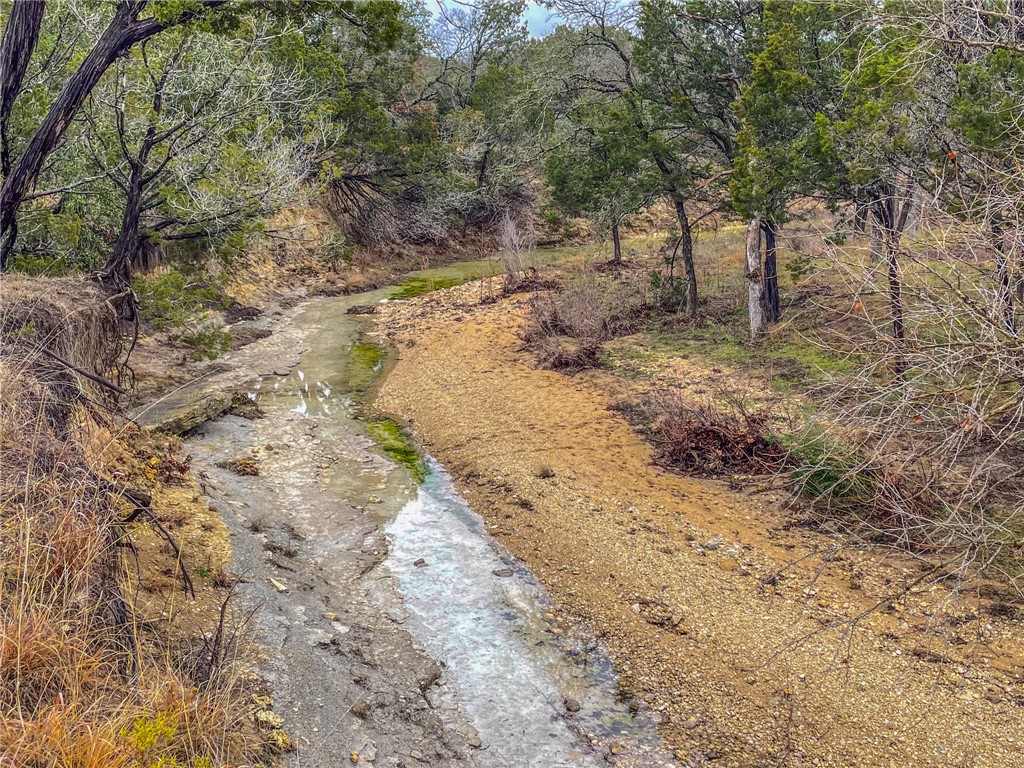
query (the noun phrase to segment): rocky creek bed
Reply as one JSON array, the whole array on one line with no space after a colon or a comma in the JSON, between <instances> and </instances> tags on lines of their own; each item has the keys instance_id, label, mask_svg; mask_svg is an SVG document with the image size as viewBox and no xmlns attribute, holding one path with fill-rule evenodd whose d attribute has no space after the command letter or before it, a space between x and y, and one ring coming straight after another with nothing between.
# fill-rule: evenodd
<instances>
[{"instance_id":1,"label":"rocky creek bed","mask_svg":"<svg viewBox=\"0 0 1024 768\"><path fill-rule=\"evenodd\" d=\"M561 768L599 765L646 766L678 764L660 742L653 715L621 693L610 658L594 637L580 627L568 633L556 623L545 592L526 568L491 538L483 521L459 495L438 462L417 454L398 425L368 413L362 401L386 363L382 348L363 338L368 320L346 310L388 297L386 290L358 296L310 300L286 315L271 336L245 347L214 377L175 394L139 416L142 422L192 427L185 443L204 479L204 491L230 527L241 602L252 609L263 660L259 666L294 750L284 757L287 764L315 767L348 764ZM259 419L222 412L248 371L245 389L262 414Z\"/></svg>"}]
</instances>

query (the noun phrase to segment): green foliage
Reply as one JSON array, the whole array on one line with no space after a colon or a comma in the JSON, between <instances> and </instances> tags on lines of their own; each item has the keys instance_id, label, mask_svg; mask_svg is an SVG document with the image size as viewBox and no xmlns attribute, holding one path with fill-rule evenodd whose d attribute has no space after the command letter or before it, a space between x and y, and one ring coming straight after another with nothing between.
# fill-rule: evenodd
<instances>
[{"instance_id":1,"label":"green foliage","mask_svg":"<svg viewBox=\"0 0 1024 768\"><path fill-rule=\"evenodd\" d=\"M318 258L333 271L337 271L342 264L351 264L355 254L356 246L347 242L343 234L338 233L328 237L318 251Z\"/></svg>"},{"instance_id":2,"label":"green foliage","mask_svg":"<svg viewBox=\"0 0 1024 768\"><path fill-rule=\"evenodd\" d=\"M797 284L814 272L814 259L810 256L801 254L797 254L790 257L784 264L784 268L789 275L792 283Z\"/></svg>"},{"instance_id":3,"label":"green foliage","mask_svg":"<svg viewBox=\"0 0 1024 768\"><path fill-rule=\"evenodd\" d=\"M547 158L546 167L553 202L568 215L586 215L605 228L617 226L629 215L649 203L658 186L658 174L649 159L647 148L636 130L629 112L618 107L596 104L583 104L571 113L563 135Z\"/></svg>"},{"instance_id":4,"label":"green foliage","mask_svg":"<svg viewBox=\"0 0 1024 768\"><path fill-rule=\"evenodd\" d=\"M205 320L197 323L190 328L177 335L177 339L183 342L192 348L192 355L194 360L211 360L215 359L229 350L232 340L230 334L224 330L222 323L212 320Z\"/></svg>"},{"instance_id":5,"label":"green foliage","mask_svg":"<svg viewBox=\"0 0 1024 768\"><path fill-rule=\"evenodd\" d=\"M171 332L173 338L191 346L195 360L214 359L230 348L231 338L220 322L210 317L210 311L225 309L229 301L223 293L223 281L217 281L186 270L171 268L157 275L143 276L136 280L135 289L139 302L141 316L155 329Z\"/></svg>"},{"instance_id":6,"label":"green foliage","mask_svg":"<svg viewBox=\"0 0 1024 768\"><path fill-rule=\"evenodd\" d=\"M204 755L185 757L179 753L183 750L175 742L180 740L178 723L175 718L165 712L158 712L153 715L144 715L135 719L131 726L122 728L119 737L137 752L138 765L144 768L213 768L213 761L211 757Z\"/></svg>"},{"instance_id":7,"label":"green foliage","mask_svg":"<svg viewBox=\"0 0 1024 768\"><path fill-rule=\"evenodd\" d=\"M812 430L796 435L779 438L795 467L791 472L792 479L800 488L803 494L815 501L841 501L845 503L866 502L870 500L876 482L869 470L865 468L862 460L853 449L840 443L825 433L817 430Z\"/></svg>"},{"instance_id":8,"label":"green foliage","mask_svg":"<svg viewBox=\"0 0 1024 768\"><path fill-rule=\"evenodd\" d=\"M171 268L160 273L142 276L136 281L135 291L138 297L141 315L151 325L158 330L182 328L211 309L225 309L229 302L223 293L223 281L217 281L188 270Z\"/></svg>"}]
</instances>

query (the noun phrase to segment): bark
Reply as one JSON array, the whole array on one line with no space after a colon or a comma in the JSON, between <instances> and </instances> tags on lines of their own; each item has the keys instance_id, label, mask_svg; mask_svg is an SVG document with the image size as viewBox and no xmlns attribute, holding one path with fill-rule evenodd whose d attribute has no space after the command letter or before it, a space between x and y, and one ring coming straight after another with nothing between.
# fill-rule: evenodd
<instances>
[{"instance_id":1,"label":"bark","mask_svg":"<svg viewBox=\"0 0 1024 768\"><path fill-rule=\"evenodd\" d=\"M894 192L889 191L873 200L872 209L877 228L881 231L881 249L886 262L892 333L898 349L902 349L905 339L904 314L902 298L902 281L900 272L899 255L900 239L907 220L910 201L906 199L901 206L897 200ZM898 356L894 367L899 375L905 371L905 363L902 356Z\"/></svg>"},{"instance_id":2,"label":"bark","mask_svg":"<svg viewBox=\"0 0 1024 768\"><path fill-rule=\"evenodd\" d=\"M34 50L37 44L46 3L42 0L22 0L11 5L0 49L0 167L5 178L11 170L10 149L8 134L10 116L18 96Z\"/></svg>"},{"instance_id":3,"label":"bark","mask_svg":"<svg viewBox=\"0 0 1024 768\"><path fill-rule=\"evenodd\" d=\"M172 20L160 21L153 18L137 19L138 15L147 7L147 0L122 0L109 24L52 104L10 173L5 176L0 193L0 265L5 265L13 250L16 215L18 208L34 185L46 159L59 144L72 121L97 83L110 66L134 45L172 26L194 19L205 10L225 4L229 0L204 0L199 8L184 13Z\"/></svg>"},{"instance_id":4,"label":"bark","mask_svg":"<svg viewBox=\"0 0 1024 768\"><path fill-rule=\"evenodd\" d=\"M871 216L870 246L869 244L869 261L872 263L877 263L881 261L882 257L882 229L877 219Z\"/></svg>"},{"instance_id":5,"label":"bark","mask_svg":"<svg viewBox=\"0 0 1024 768\"><path fill-rule=\"evenodd\" d=\"M693 255L693 248L692 231L683 198L676 192L672 192L671 197L681 231L679 243L679 251L682 258L684 269L684 279L686 283L685 302L685 313L687 317L694 317L697 311L698 297L696 276Z\"/></svg>"},{"instance_id":6,"label":"bark","mask_svg":"<svg viewBox=\"0 0 1024 768\"><path fill-rule=\"evenodd\" d=\"M901 290L901 279L898 256L898 236L892 231L886 233L884 240L884 250L886 255L890 301L890 307L892 319L892 332L894 338L901 346L905 339L904 318Z\"/></svg>"},{"instance_id":7,"label":"bark","mask_svg":"<svg viewBox=\"0 0 1024 768\"><path fill-rule=\"evenodd\" d=\"M777 246L776 241L778 228L772 220L765 220L762 224L765 243L764 270L763 284L764 292L764 303L765 323L770 324L778 323L781 314L780 310L777 265Z\"/></svg>"},{"instance_id":8,"label":"bark","mask_svg":"<svg viewBox=\"0 0 1024 768\"><path fill-rule=\"evenodd\" d=\"M1016 334L1016 324L1014 294L1011 284L1009 262L1006 251L1006 243L1004 233L998 225L993 225L992 232L996 257L996 279L998 287L998 300L1005 327L1009 333Z\"/></svg>"},{"instance_id":9,"label":"bark","mask_svg":"<svg viewBox=\"0 0 1024 768\"><path fill-rule=\"evenodd\" d=\"M622 263L621 245L619 226L617 223L613 224L611 232L613 241L613 263L617 264L617 265Z\"/></svg>"},{"instance_id":10,"label":"bark","mask_svg":"<svg viewBox=\"0 0 1024 768\"><path fill-rule=\"evenodd\" d=\"M745 276L748 282L748 304L751 338L755 340L764 333L766 326L766 320L764 310L764 284L761 263L761 235L762 225L760 217L756 217L748 221L746 243L746 267Z\"/></svg>"},{"instance_id":11,"label":"bark","mask_svg":"<svg viewBox=\"0 0 1024 768\"><path fill-rule=\"evenodd\" d=\"M130 174L125 208L120 232L112 253L101 275L101 281L112 288L123 290L131 286L131 272L136 260L141 244L139 233L139 227L142 211L144 186L143 181L144 165L134 163Z\"/></svg>"},{"instance_id":12,"label":"bark","mask_svg":"<svg viewBox=\"0 0 1024 768\"><path fill-rule=\"evenodd\" d=\"M868 215L869 211L867 206L862 200L855 201L854 223L855 231L859 234L863 234L867 231Z\"/></svg>"}]
</instances>

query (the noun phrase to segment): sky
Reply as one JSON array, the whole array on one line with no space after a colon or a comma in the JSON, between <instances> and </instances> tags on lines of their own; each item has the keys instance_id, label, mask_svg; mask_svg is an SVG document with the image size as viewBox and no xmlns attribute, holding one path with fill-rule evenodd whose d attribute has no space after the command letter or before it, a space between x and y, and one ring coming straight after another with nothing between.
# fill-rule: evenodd
<instances>
[{"instance_id":1,"label":"sky","mask_svg":"<svg viewBox=\"0 0 1024 768\"><path fill-rule=\"evenodd\" d=\"M536 2L531 1L528 6L524 14L529 30L531 37L538 38L543 37L555 27L557 21L552 15L551 11L542 7Z\"/></svg>"},{"instance_id":2,"label":"sky","mask_svg":"<svg viewBox=\"0 0 1024 768\"><path fill-rule=\"evenodd\" d=\"M545 8L535 0L530 0L523 15L528 27L531 37L538 38L544 37L555 27L557 22L551 11ZM437 6L445 2L445 0L434 0L428 6L432 11L432 16L437 17Z\"/></svg>"}]
</instances>

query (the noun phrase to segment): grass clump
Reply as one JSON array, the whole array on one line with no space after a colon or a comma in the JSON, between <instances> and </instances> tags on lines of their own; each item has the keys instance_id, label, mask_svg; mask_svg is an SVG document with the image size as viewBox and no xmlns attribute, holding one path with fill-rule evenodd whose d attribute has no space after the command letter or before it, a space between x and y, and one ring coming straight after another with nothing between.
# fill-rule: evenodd
<instances>
[{"instance_id":1,"label":"grass clump","mask_svg":"<svg viewBox=\"0 0 1024 768\"><path fill-rule=\"evenodd\" d=\"M367 423L367 429L370 436L386 454L397 463L408 468L418 484L425 480L428 470L426 463L414 446L407 430L397 423L388 419L378 419Z\"/></svg>"},{"instance_id":2,"label":"grass clump","mask_svg":"<svg viewBox=\"0 0 1024 768\"><path fill-rule=\"evenodd\" d=\"M231 301L223 294L223 282L172 267L158 274L144 275L135 280L134 289L138 297L141 317L155 330L170 332L171 338L190 346L195 360L214 359L230 349L231 337L223 328L223 324L213 313L227 308Z\"/></svg>"},{"instance_id":3,"label":"grass clump","mask_svg":"<svg viewBox=\"0 0 1024 768\"><path fill-rule=\"evenodd\" d=\"M865 465L863 460L854 449L841 443L819 430L806 430L801 434L784 436L782 442L788 452L793 468L789 474L801 494L812 501L827 504L838 502L849 504L859 501L865 503L871 498L875 484L873 474Z\"/></svg>"}]
</instances>

